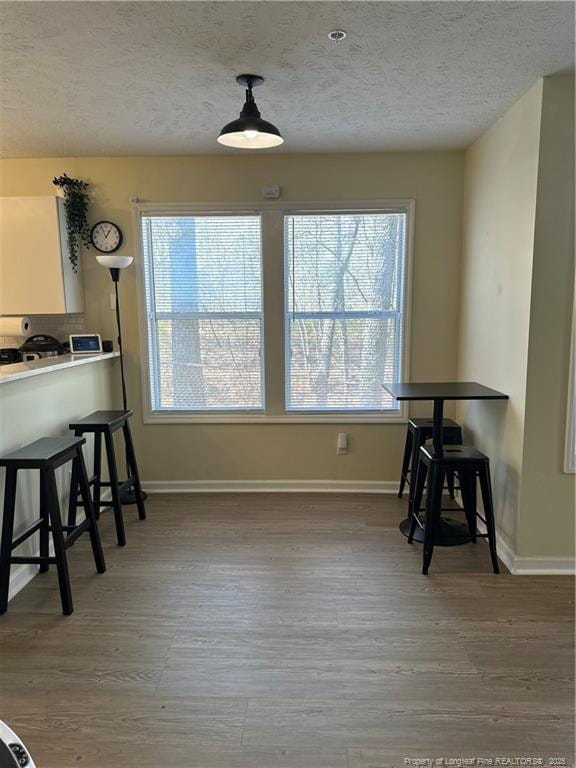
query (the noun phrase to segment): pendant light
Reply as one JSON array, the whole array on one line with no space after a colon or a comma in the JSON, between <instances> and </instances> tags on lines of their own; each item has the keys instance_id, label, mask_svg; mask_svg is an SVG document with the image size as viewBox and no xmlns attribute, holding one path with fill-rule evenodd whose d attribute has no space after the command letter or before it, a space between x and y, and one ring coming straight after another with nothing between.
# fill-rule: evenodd
<instances>
[{"instance_id":1,"label":"pendant light","mask_svg":"<svg viewBox=\"0 0 576 768\"><path fill-rule=\"evenodd\" d=\"M257 75L242 74L235 79L239 84L246 87L246 100L239 118L225 125L217 139L220 144L231 147L243 149L260 149L276 147L284 142L279 130L273 124L262 119L253 97L252 88L264 83L264 78Z\"/></svg>"}]
</instances>

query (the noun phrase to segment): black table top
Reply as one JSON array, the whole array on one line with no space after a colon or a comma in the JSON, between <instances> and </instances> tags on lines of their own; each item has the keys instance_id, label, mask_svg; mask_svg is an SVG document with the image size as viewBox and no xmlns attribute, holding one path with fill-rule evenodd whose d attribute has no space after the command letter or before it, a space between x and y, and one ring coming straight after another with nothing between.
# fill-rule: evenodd
<instances>
[{"instance_id":1,"label":"black table top","mask_svg":"<svg viewBox=\"0 0 576 768\"><path fill-rule=\"evenodd\" d=\"M508 395L475 382L432 382L428 383L422 382L415 383L399 382L382 384L384 388L397 400L433 400L437 399L448 400L497 400L508 399Z\"/></svg>"}]
</instances>

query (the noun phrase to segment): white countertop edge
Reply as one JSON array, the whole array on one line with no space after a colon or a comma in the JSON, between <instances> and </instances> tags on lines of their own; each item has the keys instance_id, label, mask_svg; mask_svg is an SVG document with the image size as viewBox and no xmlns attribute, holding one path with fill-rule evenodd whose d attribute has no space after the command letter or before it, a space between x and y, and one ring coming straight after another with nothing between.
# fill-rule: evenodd
<instances>
[{"instance_id":1,"label":"white countertop edge","mask_svg":"<svg viewBox=\"0 0 576 768\"><path fill-rule=\"evenodd\" d=\"M114 352L108 353L102 353L78 355L67 354L54 357L49 357L27 362L16 363L8 365L0 366L0 384L4 384L26 378L69 368L119 357L119 352Z\"/></svg>"}]
</instances>

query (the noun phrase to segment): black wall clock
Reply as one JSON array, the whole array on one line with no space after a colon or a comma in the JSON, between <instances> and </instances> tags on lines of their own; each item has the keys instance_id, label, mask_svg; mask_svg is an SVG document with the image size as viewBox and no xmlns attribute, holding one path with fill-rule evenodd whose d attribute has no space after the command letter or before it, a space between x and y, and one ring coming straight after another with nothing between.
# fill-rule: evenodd
<instances>
[{"instance_id":1,"label":"black wall clock","mask_svg":"<svg viewBox=\"0 0 576 768\"><path fill-rule=\"evenodd\" d=\"M123 236L122 232L118 226L112 222L103 220L96 223L92 228L90 234L90 241L95 249L102 253L112 253L116 251L121 247L123 240Z\"/></svg>"}]
</instances>

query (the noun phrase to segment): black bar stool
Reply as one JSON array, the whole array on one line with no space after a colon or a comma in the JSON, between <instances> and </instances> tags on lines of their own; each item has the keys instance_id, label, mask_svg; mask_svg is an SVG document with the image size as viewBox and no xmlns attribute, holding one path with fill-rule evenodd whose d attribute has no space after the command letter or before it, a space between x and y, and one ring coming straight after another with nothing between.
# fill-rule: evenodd
<instances>
[{"instance_id":1,"label":"black bar stool","mask_svg":"<svg viewBox=\"0 0 576 768\"><path fill-rule=\"evenodd\" d=\"M446 472L458 473L470 540L476 544L477 538L487 538L494 572L499 574L499 568L496 547L495 524L489 464L489 458L473 447L460 445L445 445L441 456L435 456L433 446L422 446L420 450L411 515L411 530L407 541L411 544L417 526L424 527L423 574L427 574L432 557L436 534L438 530L442 511L442 493ZM426 509L426 519L423 525L419 515L427 475L429 475ZM476 489L477 479L479 479L485 517L481 516L477 509L477 498ZM477 533L477 517L486 524L487 534ZM450 512L459 511L451 508Z\"/></svg>"},{"instance_id":2,"label":"black bar stool","mask_svg":"<svg viewBox=\"0 0 576 768\"><path fill-rule=\"evenodd\" d=\"M109 501L101 501L101 489L110 487L111 491L118 545L123 547L126 543L122 507L122 493L133 487L140 520L145 520L146 514L135 453L128 420L133 414L133 410L115 410L113 411L97 411L80 420L70 423L69 427L78 436L88 433L94 433L94 474L89 479L89 486L93 486L93 504L98 517L100 508L110 506ZM123 482L119 482L113 437L113 433L121 429L124 437L127 471L127 477ZM68 518L68 524L73 525L75 521L79 487L76 479L73 476ZM101 463L102 437L104 438L110 482L102 482L101 477Z\"/></svg>"},{"instance_id":3,"label":"black bar stool","mask_svg":"<svg viewBox=\"0 0 576 768\"><path fill-rule=\"evenodd\" d=\"M48 571L50 564L56 563L63 613L69 616L73 611L73 606L66 553L66 549L73 544L82 533L89 532L93 554L98 573L104 573L106 568L93 508L90 498L89 485L82 449L85 438L60 437L56 438L42 438L0 459L0 465L6 469L4 506L0 555L0 615L7 611L11 564L39 564L41 573ZM14 540L13 535L18 469L36 469L40 471L40 518ZM78 525L62 525L55 473L55 469L70 461L74 462L72 472L77 477L81 490L86 518ZM38 531L40 539L40 556L13 556L12 551ZM55 556L49 557L49 533L52 534Z\"/></svg>"},{"instance_id":4,"label":"black bar stool","mask_svg":"<svg viewBox=\"0 0 576 768\"><path fill-rule=\"evenodd\" d=\"M409 484L409 502L411 507L414 493L415 473L418 463L418 458L420 447L433 437L433 418L411 418L408 419L398 498L402 498L405 485ZM443 418L443 443L458 445L462 444L462 429L457 423L448 418ZM454 498L454 474L448 471L446 478L450 497Z\"/></svg>"}]
</instances>

